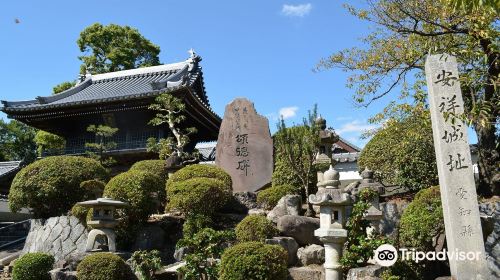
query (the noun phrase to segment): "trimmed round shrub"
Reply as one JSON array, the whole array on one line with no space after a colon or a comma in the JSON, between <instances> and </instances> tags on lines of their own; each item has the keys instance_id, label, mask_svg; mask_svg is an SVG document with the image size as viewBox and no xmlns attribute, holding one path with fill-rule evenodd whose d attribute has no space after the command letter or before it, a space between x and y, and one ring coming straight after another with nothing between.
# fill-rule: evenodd
<instances>
[{"instance_id":1,"label":"trimmed round shrub","mask_svg":"<svg viewBox=\"0 0 500 280\"><path fill-rule=\"evenodd\" d=\"M48 272L51 270L55 260L53 256L47 254L41 253L27 253L20 258L16 260L14 266L13 265L12 278L14 280L50 280L51 278Z\"/></svg>"},{"instance_id":2,"label":"trimmed round shrub","mask_svg":"<svg viewBox=\"0 0 500 280\"><path fill-rule=\"evenodd\" d=\"M130 206L121 211L132 221L145 221L149 215L157 212L158 207L158 203L154 203L155 198L160 202L165 201L165 192L161 178L148 172L133 170L118 175L114 177L109 181L104 190L103 196L123 201L129 203Z\"/></svg>"},{"instance_id":3,"label":"trimmed round shrub","mask_svg":"<svg viewBox=\"0 0 500 280\"><path fill-rule=\"evenodd\" d=\"M183 234L184 238L193 236L201 230L205 228L211 228L213 225L213 219L209 216L201 214L195 214L191 215L187 215L186 220L183 225Z\"/></svg>"},{"instance_id":4,"label":"trimmed round shrub","mask_svg":"<svg viewBox=\"0 0 500 280\"><path fill-rule=\"evenodd\" d=\"M166 169L165 168L165 160L142 160L144 161L135 162L130 169L131 171L134 170L144 171L152 173L156 175L161 178L165 183L168 177L168 173Z\"/></svg>"},{"instance_id":5,"label":"trimmed round shrub","mask_svg":"<svg viewBox=\"0 0 500 280\"><path fill-rule=\"evenodd\" d=\"M293 194L298 194L300 190L296 187L288 184L284 185L276 185L261 191L257 195L257 203L265 208L270 210L276 206L278 202L283 196Z\"/></svg>"},{"instance_id":6,"label":"trimmed round shrub","mask_svg":"<svg viewBox=\"0 0 500 280\"><path fill-rule=\"evenodd\" d=\"M249 215L242 220L236 227L235 231L237 239L240 242L257 241L264 242L266 238L271 238L278 235L278 231L272 223L266 217L259 215Z\"/></svg>"},{"instance_id":7,"label":"trimmed round shrub","mask_svg":"<svg viewBox=\"0 0 500 280\"><path fill-rule=\"evenodd\" d=\"M47 218L53 216L58 216L67 213L75 203L82 200L86 194L86 190L79 185L84 181L95 179L106 180L107 176L107 170L96 160L83 157L69 156L54 156L39 160L23 168L15 177L11 186L9 197L9 206L12 211L16 212L25 207L32 208L35 218Z\"/></svg>"},{"instance_id":8,"label":"trimmed round shrub","mask_svg":"<svg viewBox=\"0 0 500 280\"><path fill-rule=\"evenodd\" d=\"M134 279L133 274L129 266L118 256L114 254L106 252L102 252L89 255L84 258L77 267L77 278L80 280L114 280L118 279L129 280Z\"/></svg>"},{"instance_id":9,"label":"trimmed round shrub","mask_svg":"<svg viewBox=\"0 0 500 280\"><path fill-rule=\"evenodd\" d=\"M248 242L241 243L229 248L223 253L219 273L219 280L247 280L251 279L268 280L283 280L287 279L287 253L280 245L270 245L259 242Z\"/></svg>"},{"instance_id":10,"label":"trimmed round shrub","mask_svg":"<svg viewBox=\"0 0 500 280\"><path fill-rule=\"evenodd\" d=\"M170 209L177 209L188 215L201 214L209 216L222 207L229 199L231 195L230 189L228 187L223 181L211 178L199 177L201 178L193 178L178 182L167 184L167 195L169 199L167 207Z\"/></svg>"},{"instance_id":11,"label":"trimmed round shrub","mask_svg":"<svg viewBox=\"0 0 500 280\"><path fill-rule=\"evenodd\" d=\"M402 246L410 248L416 248L417 250L428 251L434 250L433 243L433 238L443 234L445 229L444 226L443 214L441 202L439 185L418 191L413 201L408 206L403 213L401 219L399 233L399 239Z\"/></svg>"},{"instance_id":12,"label":"trimmed round shrub","mask_svg":"<svg viewBox=\"0 0 500 280\"><path fill-rule=\"evenodd\" d=\"M232 190L232 181L230 175L222 169L214 165L202 164L193 164L185 167L176 172L169 178L167 182L167 186L171 184L176 182L180 182L195 178L207 178L216 179L222 182L222 186L224 186L230 193Z\"/></svg>"},{"instance_id":13,"label":"trimmed round shrub","mask_svg":"<svg viewBox=\"0 0 500 280\"><path fill-rule=\"evenodd\" d=\"M99 180L89 180L82 182L79 186L84 189L86 193L84 197L85 200L89 200L96 199L100 197L102 197L103 192L106 184L103 182Z\"/></svg>"},{"instance_id":14,"label":"trimmed round shrub","mask_svg":"<svg viewBox=\"0 0 500 280\"><path fill-rule=\"evenodd\" d=\"M71 215L77 218L80 222L85 223L86 223L88 213L91 209L87 207L84 207L76 204L71 208L70 213Z\"/></svg>"}]
</instances>

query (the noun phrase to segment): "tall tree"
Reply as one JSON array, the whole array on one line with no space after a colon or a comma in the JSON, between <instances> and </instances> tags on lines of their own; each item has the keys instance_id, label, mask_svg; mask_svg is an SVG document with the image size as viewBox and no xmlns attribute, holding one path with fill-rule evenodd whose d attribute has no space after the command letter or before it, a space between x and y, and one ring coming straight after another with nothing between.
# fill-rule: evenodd
<instances>
[{"instance_id":1,"label":"tall tree","mask_svg":"<svg viewBox=\"0 0 500 280\"><path fill-rule=\"evenodd\" d=\"M314 216L314 211L312 205L308 199L311 192L311 181L316 170L314 166L314 162L317 154L320 141L320 137L319 133L320 129L316 122L317 116L317 105L313 110L309 112L308 117L303 119L303 125L287 128L283 118L278 124L278 132L273 136L274 140L276 152L286 163L286 165L290 167L293 174L300 182L301 186L305 193L308 204L308 208L306 212L306 216Z\"/></svg>"},{"instance_id":2,"label":"tall tree","mask_svg":"<svg viewBox=\"0 0 500 280\"><path fill-rule=\"evenodd\" d=\"M63 154L66 143L65 139L59 136L39 129L36 133L34 140L36 144L37 148L37 154L41 157L45 153L52 155Z\"/></svg>"},{"instance_id":3,"label":"tall tree","mask_svg":"<svg viewBox=\"0 0 500 280\"><path fill-rule=\"evenodd\" d=\"M53 87L53 95L60 93L73 87L74 85L75 87L76 82L71 82L65 81L67 82L63 82Z\"/></svg>"},{"instance_id":4,"label":"tall tree","mask_svg":"<svg viewBox=\"0 0 500 280\"><path fill-rule=\"evenodd\" d=\"M34 140L36 130L20 122L13 120L8 123L0 119L0 160L21 160L26 163L30 163L36 159L36 146Z\"/></svg>"},{"instance_id":5,"label":"tall tree","mask_svg":"<svg viewBox=\"0 0 500 280\"><path fill-rule=\"evenodd\" d=\"M159 58L160 48L141 35L137 29L126 26L111 24L104 26L98 23L94 24L84 29L81 33L77 43L80 51L88 54L78 57L83 63L81 73L88 71L93 74L103 73L149 66L159 65Z\"/></svg>"},{"instance_id":6,"label":"tall tree","mask_svg":"<svg viewBox=\"0 0 500 280\"><path fill-rule=\"evenodd\" d=\"M428 53L449 53L455 55L459 63L461 84L466 109L463 115L455 116L467 121L475 130L478 140L480 178L478 192L483 195L500 194L499 158L499 141L498 128L500 120L499 111L500 104L499 97L500 51L499 16L493 9L475 9L468 11L464 9L454 9L452 5L442 1L422 0L367 0L367 9L360 9L346 5L349 12L359 18L376 24L377 28L363 39L363 48L351 48L339 51L319 62L318 69L340 68L353 74L347 79L347 86L356 89L352 99L359 105L366 106L396 91L400 91L399 96L395 95L390 96L394 101L389 104L394 107L401 99L403 103L425 88L424 79L424 63Z\"/></svg>"}]
</instances>

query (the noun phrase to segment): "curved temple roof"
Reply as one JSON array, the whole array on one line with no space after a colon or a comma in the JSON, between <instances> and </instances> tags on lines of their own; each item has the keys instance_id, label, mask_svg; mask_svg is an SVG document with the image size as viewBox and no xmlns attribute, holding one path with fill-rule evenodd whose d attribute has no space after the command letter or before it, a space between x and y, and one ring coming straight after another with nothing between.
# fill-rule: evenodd
<instances>
[{"instance_id":1,"label":"curved temple roof","mask_svg":"<svg viewBox=\"0 0 500 280\"><path fill-rule=\"evenodd\" d=\"M205 92L201 68L199 65L200 57L192 53L191 57L182 62L107 73L94 75L88 74L82 76L80 81L73 87L59 94L45 97L40 96L33 100L23 101L1 101L4 106L0 109L7 114L25 113L61 108L95 104L124 100L139 99L158 95L161 92L170 91L184 87L190 87L194 95L202 104L206 108L215 115L210 107L208 99Z\"/></svg>"}]
</instances>

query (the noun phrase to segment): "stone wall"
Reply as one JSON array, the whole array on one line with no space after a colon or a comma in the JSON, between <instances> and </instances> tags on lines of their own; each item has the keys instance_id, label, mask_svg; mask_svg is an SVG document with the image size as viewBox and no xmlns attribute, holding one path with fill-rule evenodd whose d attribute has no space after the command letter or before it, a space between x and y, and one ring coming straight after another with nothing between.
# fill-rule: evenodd
<instances>
[{"instance_id":1,"label":"stone wall","mask_svg":"<svg viewBox=\"0 0 500 280\"><path fill-rule=\"evenodd\" d=\"M84 252L87 240L88 232L85 226L76 218L72 216L62 216L58 217L53 217L46 220L40 219L35 219L31 220L31 227L22 253L35 252L43 252L53 255L56 261L61 260L73 253Z\"/></svg>"}]
</instances>

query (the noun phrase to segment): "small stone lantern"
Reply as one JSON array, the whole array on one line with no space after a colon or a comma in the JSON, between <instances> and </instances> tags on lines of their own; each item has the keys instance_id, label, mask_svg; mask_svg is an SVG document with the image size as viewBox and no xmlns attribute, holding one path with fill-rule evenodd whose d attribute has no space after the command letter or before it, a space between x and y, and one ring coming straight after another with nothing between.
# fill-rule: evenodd
<instances>
[{"instance_id":1,"label":"small stone lantern","mask_svg":"<svg viewBox=\"0 0 500 280\"><path fill-rule=\"evenodd\" d=\"M320 207L320 228L314 231L315 235L324 243L325 249L325 261L324 265L325 271L325 280L339 280L343 279L341 265L339 261L342 255L343 246L347 238L347 230L343 228L346 222L346 207L352 205L352 201L350 195L342 191L339 187L340 183L339 178L339 173L331 167L324 173L323 180L324 189L320 190L316 195L313 194L309 196L309 202Z\"/></svg>"},{"instance_id":2,"label":"small stone lantern","mask_svg":"<svg viewBox=\"0 0 500 280\"><path fill-rule=\"evenodd\" d=\"M93 215L91 220L86 223L94 229L89 232L86 247L87 252L93 251L97 238L103 237L107 246L107 251L116 252L116 235L114 229L118 222L114 217L115 210L118 208L128 207L128 203L107 198L99 198L97 199L76 203L81 206L91 208L93 209Z\"/></svg>"}]
</instances>

